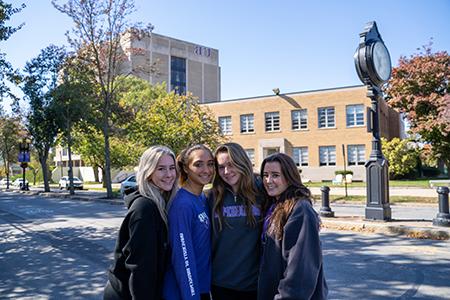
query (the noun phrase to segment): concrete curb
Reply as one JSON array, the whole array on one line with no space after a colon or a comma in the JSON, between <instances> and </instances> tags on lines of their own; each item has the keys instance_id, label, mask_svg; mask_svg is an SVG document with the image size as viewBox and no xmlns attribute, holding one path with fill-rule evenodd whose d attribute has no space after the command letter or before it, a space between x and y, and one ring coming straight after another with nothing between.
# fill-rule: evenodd
<instances>
[{"instance_id":1,"label":"concrete curb","mask_svg":"<svg viewBox=\"0 0 450 300\"><path fill-rule=\"evenodd\" d=\"M100 197L91 197L79 195L73 195L73 196L67 193L57 193L51 192L35 191L9 190L4 189L0 189L0 191L3 191L19 193L26 195L31 195L36 196L36 195L44 197L53 198L62 198L71 200L84 201L88 202L92 201L111 204L112 205L124 205L124 204L123 200L119 199L108 199Z\"/></svg>"},{"instance_id":2,"label":"concrete curb","mask_svg":"<svg viewBox=\"0 0 450 300\"><path fill-rule=\"evenodd\" d=\"M450 228L442 227L438 227L431 225L429 221L417 221L413 224L409 222L393 221L389 222L365 220L360 217L349 217L327 218L321 217L322 224L322 228L337 230L353 231L358 232L375 233L379 233L387 235L400 236L404 236L409 238L422 239L445 240L450 239Z\"/></svg>"}]
</instances>

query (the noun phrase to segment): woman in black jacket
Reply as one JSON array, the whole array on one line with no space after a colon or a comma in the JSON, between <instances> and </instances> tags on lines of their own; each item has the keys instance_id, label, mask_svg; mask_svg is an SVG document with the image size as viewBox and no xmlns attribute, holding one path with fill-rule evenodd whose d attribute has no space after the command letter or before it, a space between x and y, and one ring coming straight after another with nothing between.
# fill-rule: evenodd
<instances>
[{"instance_id":1,"label":"woman in black jacket","mask_svg":"<svg viewBox=\"0 0 450 300\"><path fill-rule=\"evenodd\" d=\"M311 204L311 195L308 189L301 183L301 179L294 161L287 154L277 153L267 157L263 162L261 168L261 175L270 207L267 212L263 228L263 254L258 284L258 300L287 299L326 299L328 290L324 274L321 244L319 236L320 221Z\"/></svg>"},{"instance_id":2,"label":"woman in black jacket","mask_svg":"<svg viewBox=\"0 0 450 300\"><path fill-rule=\"evenodd\" d=\"M158 300L162 298L162 289L167 257L167 226L166 203L175 195L177 188L176 184L178 175L175 161L175 155L169 148L162 146L153 146L144 152L140 160L139 167L136 177L138 186L138 190L125 197L125 202L129 210L121 226L114 253L114 262L109 271L109 280L105 288L104 299L153 299Z\"/></svg>"}]
</instances>

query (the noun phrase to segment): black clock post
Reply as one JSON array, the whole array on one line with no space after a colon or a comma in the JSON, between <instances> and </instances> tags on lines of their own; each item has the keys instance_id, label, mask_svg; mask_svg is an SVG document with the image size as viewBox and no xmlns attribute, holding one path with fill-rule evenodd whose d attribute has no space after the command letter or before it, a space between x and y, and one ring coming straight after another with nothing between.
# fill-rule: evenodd
<instances>
[{"instance_id":1,"label":"black clock post","mask_svg":"<svg viewBox=\"0 0 450 300\"><path fill-rule=\"evenodd\" d=\"M360 43L354 55L355 66L360 79L368 88L367 96L371 99L371 107L367 111L367 127L369 132L372 132L372 149L369 160L365 164L366 169L367 199L365 211L365 219L391 221L391 210L389 202L388 171L388 162L382 154L380 135L379 116L379 107L378 102L383 100L381 86L389 80L391 73L391 63L389 53L378 31L376 22L368 22L360 36Z\"/></svg>"}]
</instances>

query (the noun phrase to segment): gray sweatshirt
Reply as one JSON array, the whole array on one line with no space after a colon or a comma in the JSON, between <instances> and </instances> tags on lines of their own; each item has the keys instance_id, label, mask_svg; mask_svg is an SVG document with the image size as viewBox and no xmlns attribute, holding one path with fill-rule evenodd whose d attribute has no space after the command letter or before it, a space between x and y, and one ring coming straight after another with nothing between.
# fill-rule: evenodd
<instances>
[{"instance_id":1,"label":"gray sweatshirt","mask_svg":"<svg viewBox=\"0 0 450 300\"><path fill-rule=\"evenodd\" d=\"M247 225L246 212L244 203L238 195L234 195L231 190L227 189L224 198L222 230L218 232L218 218L212 214L212 209L214 200L211 192L207 201L211 210L211 218L215 218L214 220L215 230L212 230L212 284L220 287L242 291L256 291L261 251L261 231L262 213L258 206L253 207L253 214L257 222L256 226ZM257 204L261 204L262 197L257 197Z\"/></svg>"}]
</instances>

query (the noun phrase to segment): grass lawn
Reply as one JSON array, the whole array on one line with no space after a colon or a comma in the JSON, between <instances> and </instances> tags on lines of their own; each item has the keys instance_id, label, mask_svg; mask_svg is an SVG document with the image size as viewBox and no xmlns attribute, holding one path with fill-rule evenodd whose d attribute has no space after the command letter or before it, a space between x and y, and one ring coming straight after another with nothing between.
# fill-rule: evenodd
<instances>
[{"instance_id":1,"label":"grass lawn","mask_svg":"<svg viewBox=\"0 0 450 300\"><path fill-rule=\"evenodd\" d=\"M438 197L427 197L405 196L390 196L389 200L391 204L400 203L430 203L428 204L438 203ZM347 197L340 195L330 195L330 203L366 203L366 196L360 195L362 196L347 196ZM321 200L321 195L313 195L314 200L319 204Z\"/></svg>"},{"instance_id":2,"label":"grass lawn","mask_svg":"<svg viewBox=\"0 0 450 300\"><path fill-rule=\"evenodd\" d=\"M389 182L389 186L392 187L410 187L425 188L429 188L429 180L431 179L420 179L416 180L390 180ZM340 187L344 187L344 185L343 184L339 185L333 185L331 181L327 181L329 182L316 182L306 183L304 184L308 187L320 187L326 185L332 187L330 186ZM347 187L351 188L352 187L365 187L367 183L363 182L352 182L351 184L347 184Z\"/></svg>"}]
</instances>

